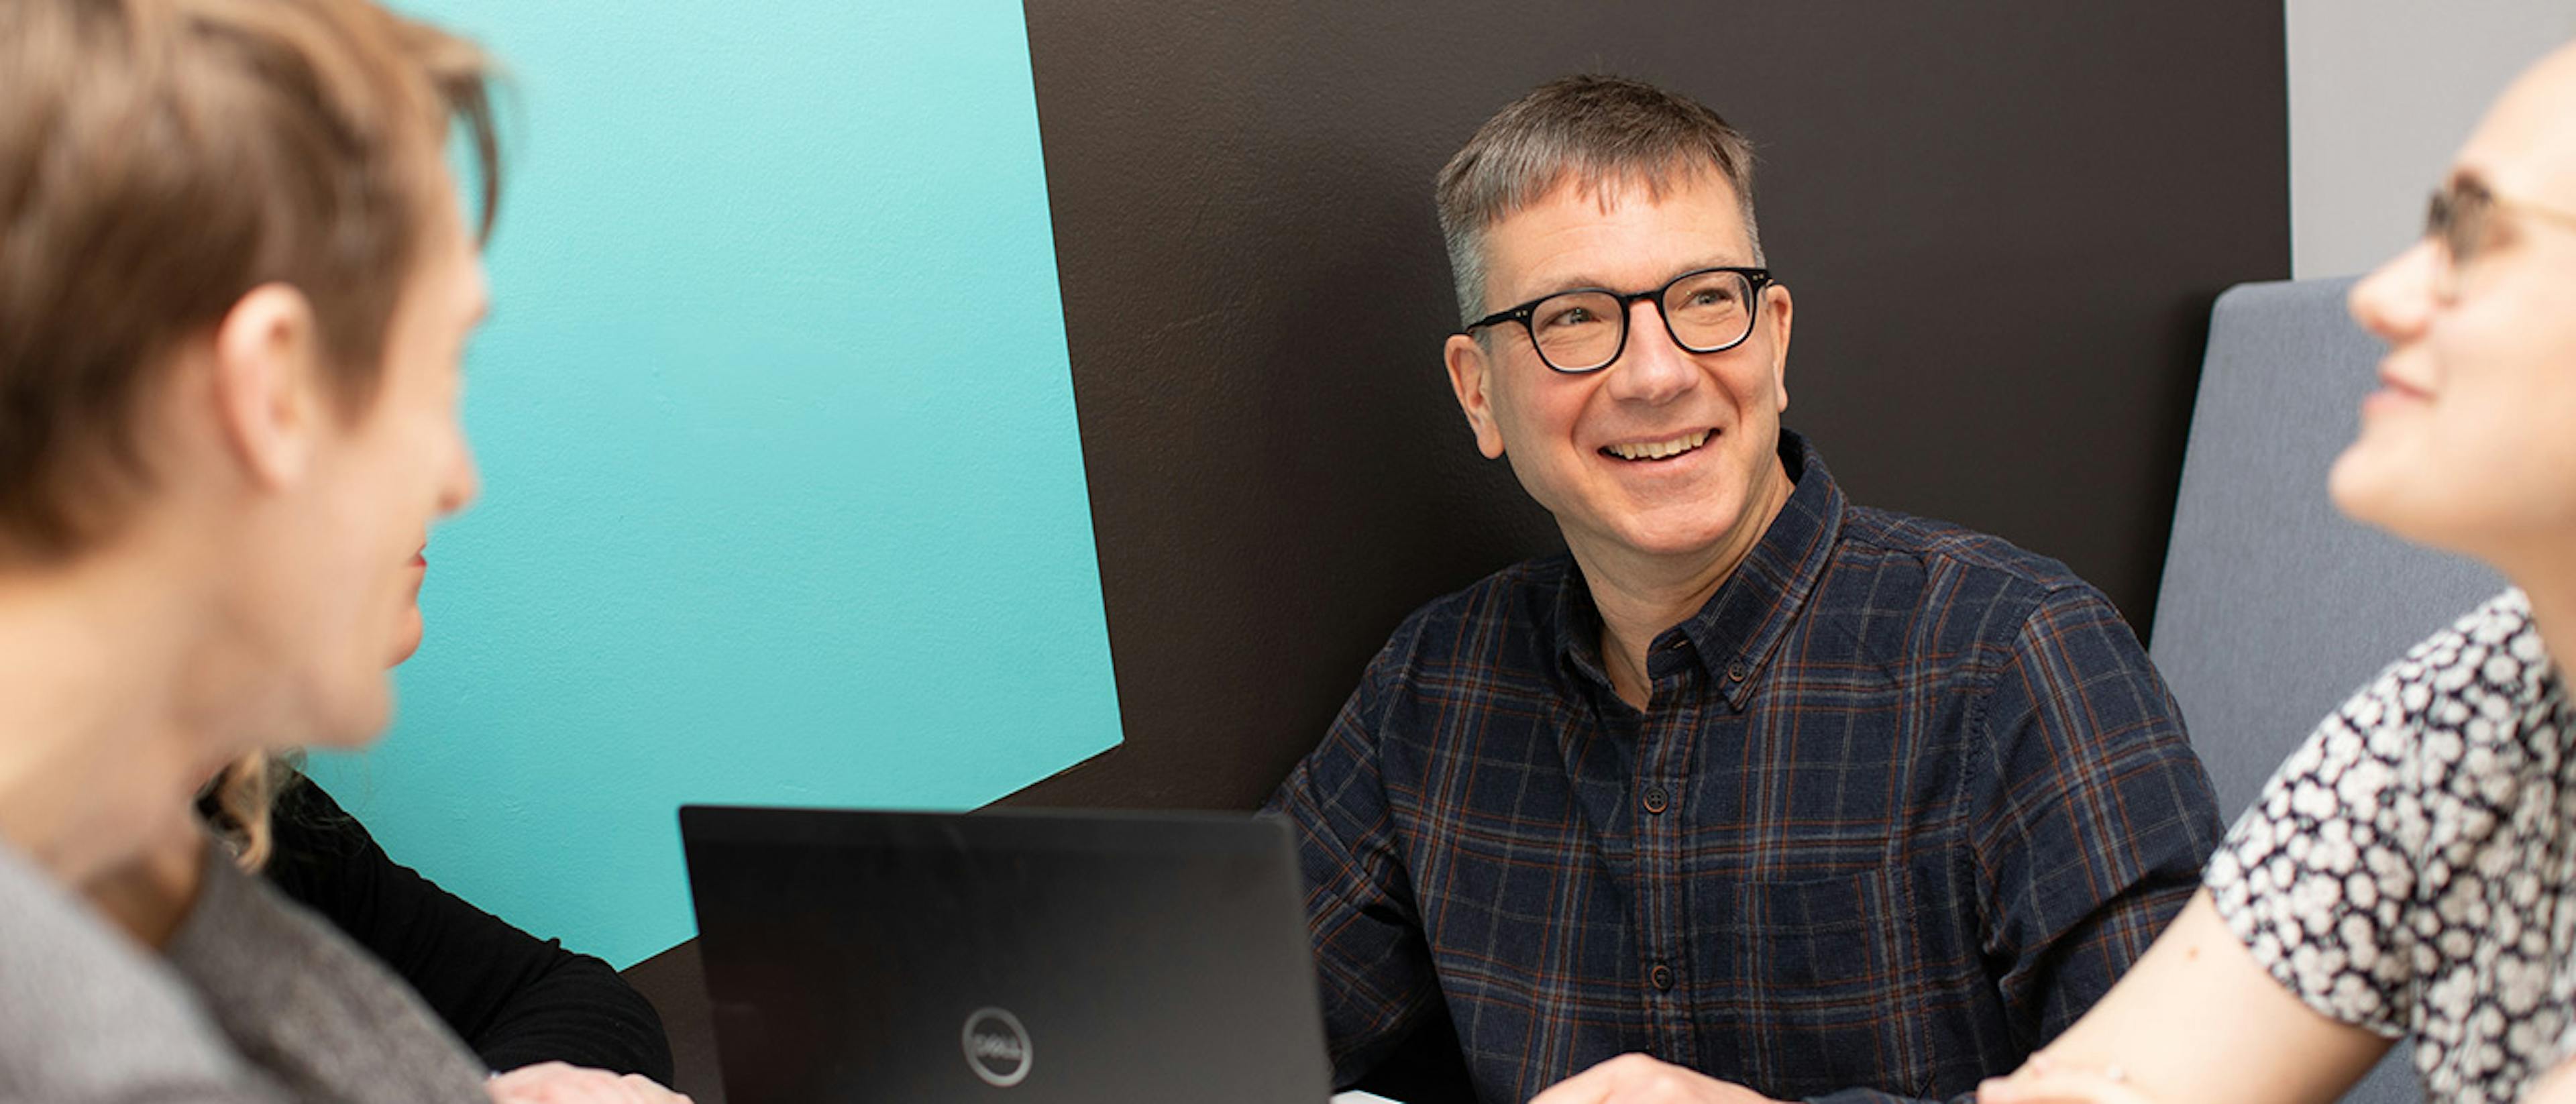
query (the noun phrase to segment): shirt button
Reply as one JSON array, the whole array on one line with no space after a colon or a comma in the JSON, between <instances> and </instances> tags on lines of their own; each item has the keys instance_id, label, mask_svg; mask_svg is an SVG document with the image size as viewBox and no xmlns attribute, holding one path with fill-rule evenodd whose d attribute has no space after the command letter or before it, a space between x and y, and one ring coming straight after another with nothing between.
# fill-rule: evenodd
<instances>
[{"instance_id":1,"label":"shirt button","mask_svg":"<svg viewBox=\"0 0 2576 1104\"><path fill-rule=\"evenodd\" d=\"M1744 662L1739 661L1730 663L1727 669L1727 676L1730 681L1740 682L1747 677L1748 670Z\"/></svg>"},{"instance_id":2,"label":"shirt button","mask_svg":"<svg viewBox=\"0 0 2576 1104\"><path fill-rule=\"evenodd\" d=\"M1652 966L1649 976L1651 983L1660 991L1668 991L1674 986L1674 973L1666 964L1658 963Z\"/></svg>"},{"instance_id":3,"label":"shirt button","mask_svg":"<svg viewBox=\"0 0 2576 1104\"><path fill-rule=\"evenodd\" d=\"M1652 786L1645 791L1642 801L1643 808L1649 815L1659 815L1669 808L1669 795L1666 789L1660 786Z\"/></svg>"}]
</instances>

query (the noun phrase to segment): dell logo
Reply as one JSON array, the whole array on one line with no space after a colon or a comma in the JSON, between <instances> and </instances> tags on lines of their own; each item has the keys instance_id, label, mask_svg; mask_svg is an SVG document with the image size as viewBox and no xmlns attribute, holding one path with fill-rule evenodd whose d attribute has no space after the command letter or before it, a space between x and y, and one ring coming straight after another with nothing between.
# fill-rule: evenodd
<instances>
[{"instance_id":1,"label":"dell logo","mask_svg":"<svg viewBox=\"0 0 2576 1104\"><path fill-rule=\"evenodd\" d=\"M968 1065L979 1078L991 1085L1005 1088L1017 1085L1027 1077L1034 1057L1029 1037L1019 1020L1009 1012L1000 1008L989 1007L976 1010L966 1020L961 1043Z\"/></svg>"}]
</instances>

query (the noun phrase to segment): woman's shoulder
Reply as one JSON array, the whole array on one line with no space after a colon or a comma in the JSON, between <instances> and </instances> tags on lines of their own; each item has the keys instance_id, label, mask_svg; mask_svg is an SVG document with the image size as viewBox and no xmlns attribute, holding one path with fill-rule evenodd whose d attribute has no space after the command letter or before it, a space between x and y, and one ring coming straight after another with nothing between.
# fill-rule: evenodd
<instances>
[{"instance_id":1,"label":"woman's shoulder","mask_svg":"<svg viewBox=\"0 0 2576 1104\"><path fill-rule=\"evenodd\" d=\"M272 1056L281 1075L318 1097L361 1104L384 1102L482 1104L482 1068L406 984L334 928L257 878L219 860L210 864L196 907L166 949L169 960L203 998L223 1031L245 1049Z\"/></svg>"},{"instance_id":2,"label":"woman's shoulder","mask_svg":"<svg viewBox=\"0 0 2576 1104\"><path fill-rule=\"evenodd\" d=\"M2282 765L2244 820L2230 838L2253 841L2290 824L2305 832L2331 820L2375 826L2408 851L2417 851L2430 836L2457 837L2465 818L2481 836L2503 825L2490 811L2530 783L2551 786L2568 761L2556 683L2521 590L2498 594L2410 648L2343 702Z\"/></svg>"},{"instance_id":3,"label":"woman's shoulder","mask_svg":"<svg viewBox=\"0 0 2576 1104\"><path fill-rule=\"evenodd\" d=\"M2538 693L2551 666L2534 623L2528 596L2516 587L2499 593L2411 647L2388 671L2399 681L2432 681L2451 691L2470 688L2514 694ZM2457 671L2457 677L2443 677Z\"/></svg>"},{"instance_id":4,"label":"woman's shoulder","mask_svg":"<svg viewBox=\"0 0 2576 1104\"><path fill-rule=\"evenodd\" d=\"M2527 806L2562 789L2561 776L2570 766L2563 696L2522 591L2508 589L2411 647L2342 704L2283 765L2248 816L2304 823L2338 820L2375 825L2405 850L2416 854L2437 838L2466 847L2505 834L2524 836L2540 830Z\"/></svg>"},{"instance_id":5,"label":"woman's shoulder","mask_svg":"<svg viewBox=\"0 0 2576 1104\"><path fill-rule=\"evenodd\" d=\"M0 963L0 1099L75 1102L138 1099L147 1091L188 1085L210 1101L272 1099L266 1080L243 1064L174 972L107 924L14 851L0 845Z\"/></svg>"},{"instance_id":6,"label":"woman's shoulder","mask_svg":"<svg viewBox=\"0 0 2576 1104\"><path fill-rule=\"evenodd\" d=\"M2554 702L2561 695L2554 665L2544 648L2525 592L2512 588L2495 596L2413 646L2346 704L2340 714L2360 729L2412 737L2442 736L2466 745L2523 744L2555 734Z\"/></svg>"}]
</instances>

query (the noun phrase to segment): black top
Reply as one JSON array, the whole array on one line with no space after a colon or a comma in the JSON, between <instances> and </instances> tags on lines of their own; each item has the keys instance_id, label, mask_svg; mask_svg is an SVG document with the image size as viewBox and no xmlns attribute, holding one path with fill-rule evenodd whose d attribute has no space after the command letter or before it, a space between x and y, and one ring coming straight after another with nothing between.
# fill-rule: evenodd
<instances>
[{"instance_id":1,"label":"black top","mask_svg":"<svg viewBox=\"0 0 2576 1104\"><path fill-rule=\"evenodd\" d=\"M395 863L359 823L318 786L300 779L279 794L273 818L274 853L264 872L282 892L330 920L404 979L493 1070L506 1070L550 1060L645 1076L668 1085L674 1064L662 1024L653 1006L600 959L567 951L555 940L539 940L449 893L408 867Z\"/></svg>"}]
</instances>

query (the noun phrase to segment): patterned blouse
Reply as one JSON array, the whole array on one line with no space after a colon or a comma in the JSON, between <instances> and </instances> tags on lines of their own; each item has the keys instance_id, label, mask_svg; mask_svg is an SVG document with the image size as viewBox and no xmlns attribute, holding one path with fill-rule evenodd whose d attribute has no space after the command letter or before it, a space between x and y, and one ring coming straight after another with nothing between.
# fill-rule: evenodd
<instances>
[{"instance_id":1,"label":"patterned blouse","mask_svg":"<svg viewBox=\"0 0 2576 1104\"><path fill-rule=\"evenodd\" d=\"M2219 913L2265 968L2303 1001L2328 1016L2391 1038L2412 1035L2412 1056L2430 1100L2466 1104L2516 1101L2568 1051L2576 924L2576 757L2569 754L2576 715L2533 625L2526 595L2509 590L2415 647L2324 721L2233 828L2205 875Z\"/></svg>"}]
</instances>

